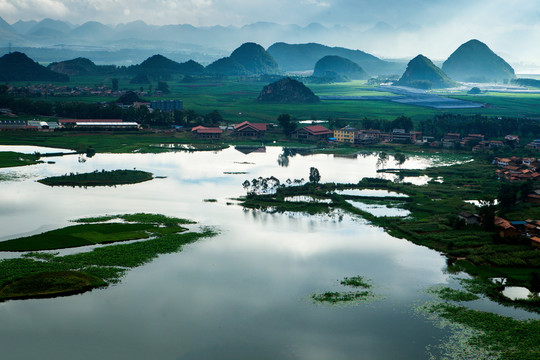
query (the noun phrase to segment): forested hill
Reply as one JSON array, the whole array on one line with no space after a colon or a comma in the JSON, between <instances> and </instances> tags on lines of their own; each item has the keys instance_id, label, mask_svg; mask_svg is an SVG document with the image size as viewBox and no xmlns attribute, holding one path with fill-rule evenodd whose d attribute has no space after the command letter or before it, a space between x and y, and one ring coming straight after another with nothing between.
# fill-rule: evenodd
<instances>
[{"instance_id":1,"label":"forested hill","mask_svg":"<svg viewBox=\"0 0 540 360\"><path fill-rule=\"evenodd\" d=\"M478 40L471 40L461 45L443 64L442 69L448 76L458 81L475 82L500 82L515 78L515 73L513 68L503 59L496 54L485 44Z\"/></svg>"},{"instance_id":2,"label":"forested hill","mask_svg":"<svg viewBox=\"0 0 540 360\"><path fill-rule=\"evenodd\" d=\"M69 81L69 77L67 75L58 73L50 70L34 61L23 53L19 52L14 52L5 55L0 58L0 81L47 81L56 82Z\"/></svg>"},{"instance_id":3,"label":"forested hill","mask_svg":"<svg viewBox=\"0 0 540 360\"><path fill-rule=\"evenodd\" d=\"M330 47L316 43L298 44L290 44L279 42L270 46L267 50L274 58L277 62L282 70L289 71L294 71L311 70L320 59L326 56L333 55L346 58L358 64L367 72L372 75L390 75L401 74L405 68L405 64L390 62L382 60L372 55L360 50L355 50L339 47Z\"/></svg>"}]
</instances>

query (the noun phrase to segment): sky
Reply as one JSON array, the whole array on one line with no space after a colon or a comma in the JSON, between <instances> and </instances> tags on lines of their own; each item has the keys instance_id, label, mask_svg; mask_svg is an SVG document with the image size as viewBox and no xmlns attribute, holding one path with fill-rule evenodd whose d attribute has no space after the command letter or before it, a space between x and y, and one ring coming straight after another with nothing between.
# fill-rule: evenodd
<instances>
[{"instance_id":1,"label":"sky","mask_svg":"<svg viewBox=\"0 0 540 360\"><path fill-rule=\"evenodd\" d=\"M500 52L510 54L517 51L524 53L523 62L532 61L540 56L540 50L535 49L540 42L540 1L535 0L320 0L121 0L0 0L0 16L10 24L19 20L38 20L49 18L81 24L87 21L96 21L112 25L138 20L157 25L176 24L191 24L195 26L231 25L240 26L260 21L306 26L314 21L329 27L344 26L360 31L367 30L379 22L384 22L399 30L395 42L376 45L376 41L355 42L350 39L336 39L336 43L329 45L366 44L376 55L389 57L390 50L397 56L410 56L422 46L427 56L442 57L445 51L475 37L491 44Z\"/></svg>"}]
</instances>

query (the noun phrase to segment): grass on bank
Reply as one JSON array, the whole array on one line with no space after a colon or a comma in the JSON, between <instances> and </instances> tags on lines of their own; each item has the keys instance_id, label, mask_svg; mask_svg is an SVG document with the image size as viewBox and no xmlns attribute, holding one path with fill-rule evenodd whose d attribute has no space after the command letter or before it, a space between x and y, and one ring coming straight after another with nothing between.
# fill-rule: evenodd
<instances>
[{"instance_id":1,"label":"grass on bank","mask_svg":"<svg viewBox=\"0 0 540 360\"><path fill-rule=\"evenodd\" d=\"M96 171L89 173L75 174L73 173L60 176L49 177L37 181L48 186L77 186L82 187L91 186L109 186L129 184L133 184L148 181L153 179L153 174L151 173L139 170L118 170L108 171L102 170L101 172L96 170Z\"/></svg>"}]
</instances>

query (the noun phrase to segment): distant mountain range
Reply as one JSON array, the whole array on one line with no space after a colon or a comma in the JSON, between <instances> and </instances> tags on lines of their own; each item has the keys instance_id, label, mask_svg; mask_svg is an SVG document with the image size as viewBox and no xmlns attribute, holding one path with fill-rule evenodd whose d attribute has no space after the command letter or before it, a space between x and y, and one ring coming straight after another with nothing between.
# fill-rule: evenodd
<instances>
[{"instance_id":1,"label":"distant mountain range","mask_svg":"<svg viewBox=\"0 0 540 360\"><path fill-rule=\"evenodd\" d=\"M339 47L330 47L316 43L298 44L290 44L279 42L272 45L268 48L268 52L276 59L282 70L289 71L295 71L310 70L314 69L316 63L323 57L333 55L348 59L358 64L368 73L374 75L390 75L399 74L403 72L405 68L405 64L390 62L382 60L372 55L360 50L355 50Z\"/></svg>"},{"instance_id":2,"label":"distant mountain range","mask_svg":"<svg viewBox=\"0 0 540 360\"><path fill-rule=\"evenodd\" d=\"M230 56L219 59L206 67L192 59L181 63L159 54L150 56L139 64L126 67L117 67L113 65L98 65L86 58L76 58L72 60L54 62L46 68L31 59L25 54L18 52L7 54L0 58L0 81L34 80L67 81L68 76L103 74L132 76L132 83L147 83L151 80L169 80L174 75L192 76L203 75L281 75L288 64L309 64L312 58L321 53L337 51L347 54L351 57L372 65L380 71L368 75L361 65L349 58L335 55L324 55L315 62L313 77L329 81L347 81L351 79L367 79L371 76L384 74L384 70L396 65L384 61L364 52L342 48L332 48L317 44L291 44L280 43L272 45L267 52L260 44L247 42L235 49ZM478 40L471 40L458 48L442 66L452 72L454 79L469 81L507 81L515 77L513 68ZM422 54L410 61L398 84L402 85L423 88L440 88L456 86L455 82ZM272 56L272 52L278 55L279 62Z\"/></svg>"}]
</instances>

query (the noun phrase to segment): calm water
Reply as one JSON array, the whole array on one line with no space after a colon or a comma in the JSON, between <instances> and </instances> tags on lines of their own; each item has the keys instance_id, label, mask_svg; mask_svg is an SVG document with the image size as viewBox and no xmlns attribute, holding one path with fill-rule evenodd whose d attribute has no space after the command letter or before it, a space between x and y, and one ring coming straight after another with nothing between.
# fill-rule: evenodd
<instances>
[{"instance_id":1,"label":"calm water","mask_svg":"<svg viewBox=\"0 0 540 360\"><path fill-rule=\"evenodd\" d=\"M340 213L315 216L296 214L269 214L243 209L232 199L246 192L241 185L245 179L274 176L281 180L307 178L311 166L319 168L321 181L356 182L366 176L376 176L376 155L351 159L320 155L290 157L286 168L278 164L280 148L268 148L266 153L244 154L230 148L220 152L148 154L98 154L84 162L72 155L47 159L57 163L1 170L21 177L0 183L0 240L37 233L67 225L70 219L96 215L141 212L159 213L196 220L201 224L219 227L221 234L185 247L183 252L161 256L153 262L129 272L120 284L69 298L0 302L0 343L3 359L53 358L58 359L416 359L427 359L426 346L443 340L445 334L413 311L414 305L428 298L421 290L430 285L449 282L444 258L438 253L392 237L361 219ZM47 176L124 168L146 170L164 178L134 185L99 188L48 187L34 181ZM337 281L357 274L372 279L380 299L368 304L337 306L314 304L309 297L315 293L344 290ZM405 165L411 168L426 167L430 161L412 157ZM231 175L225 172L245 172L249 174ZM205 199L217 199L217 203L204 202ZM3 152L14 147L0 147ZM15 255L0 253L4 258Z\"/></svg>"}]
</instances>

